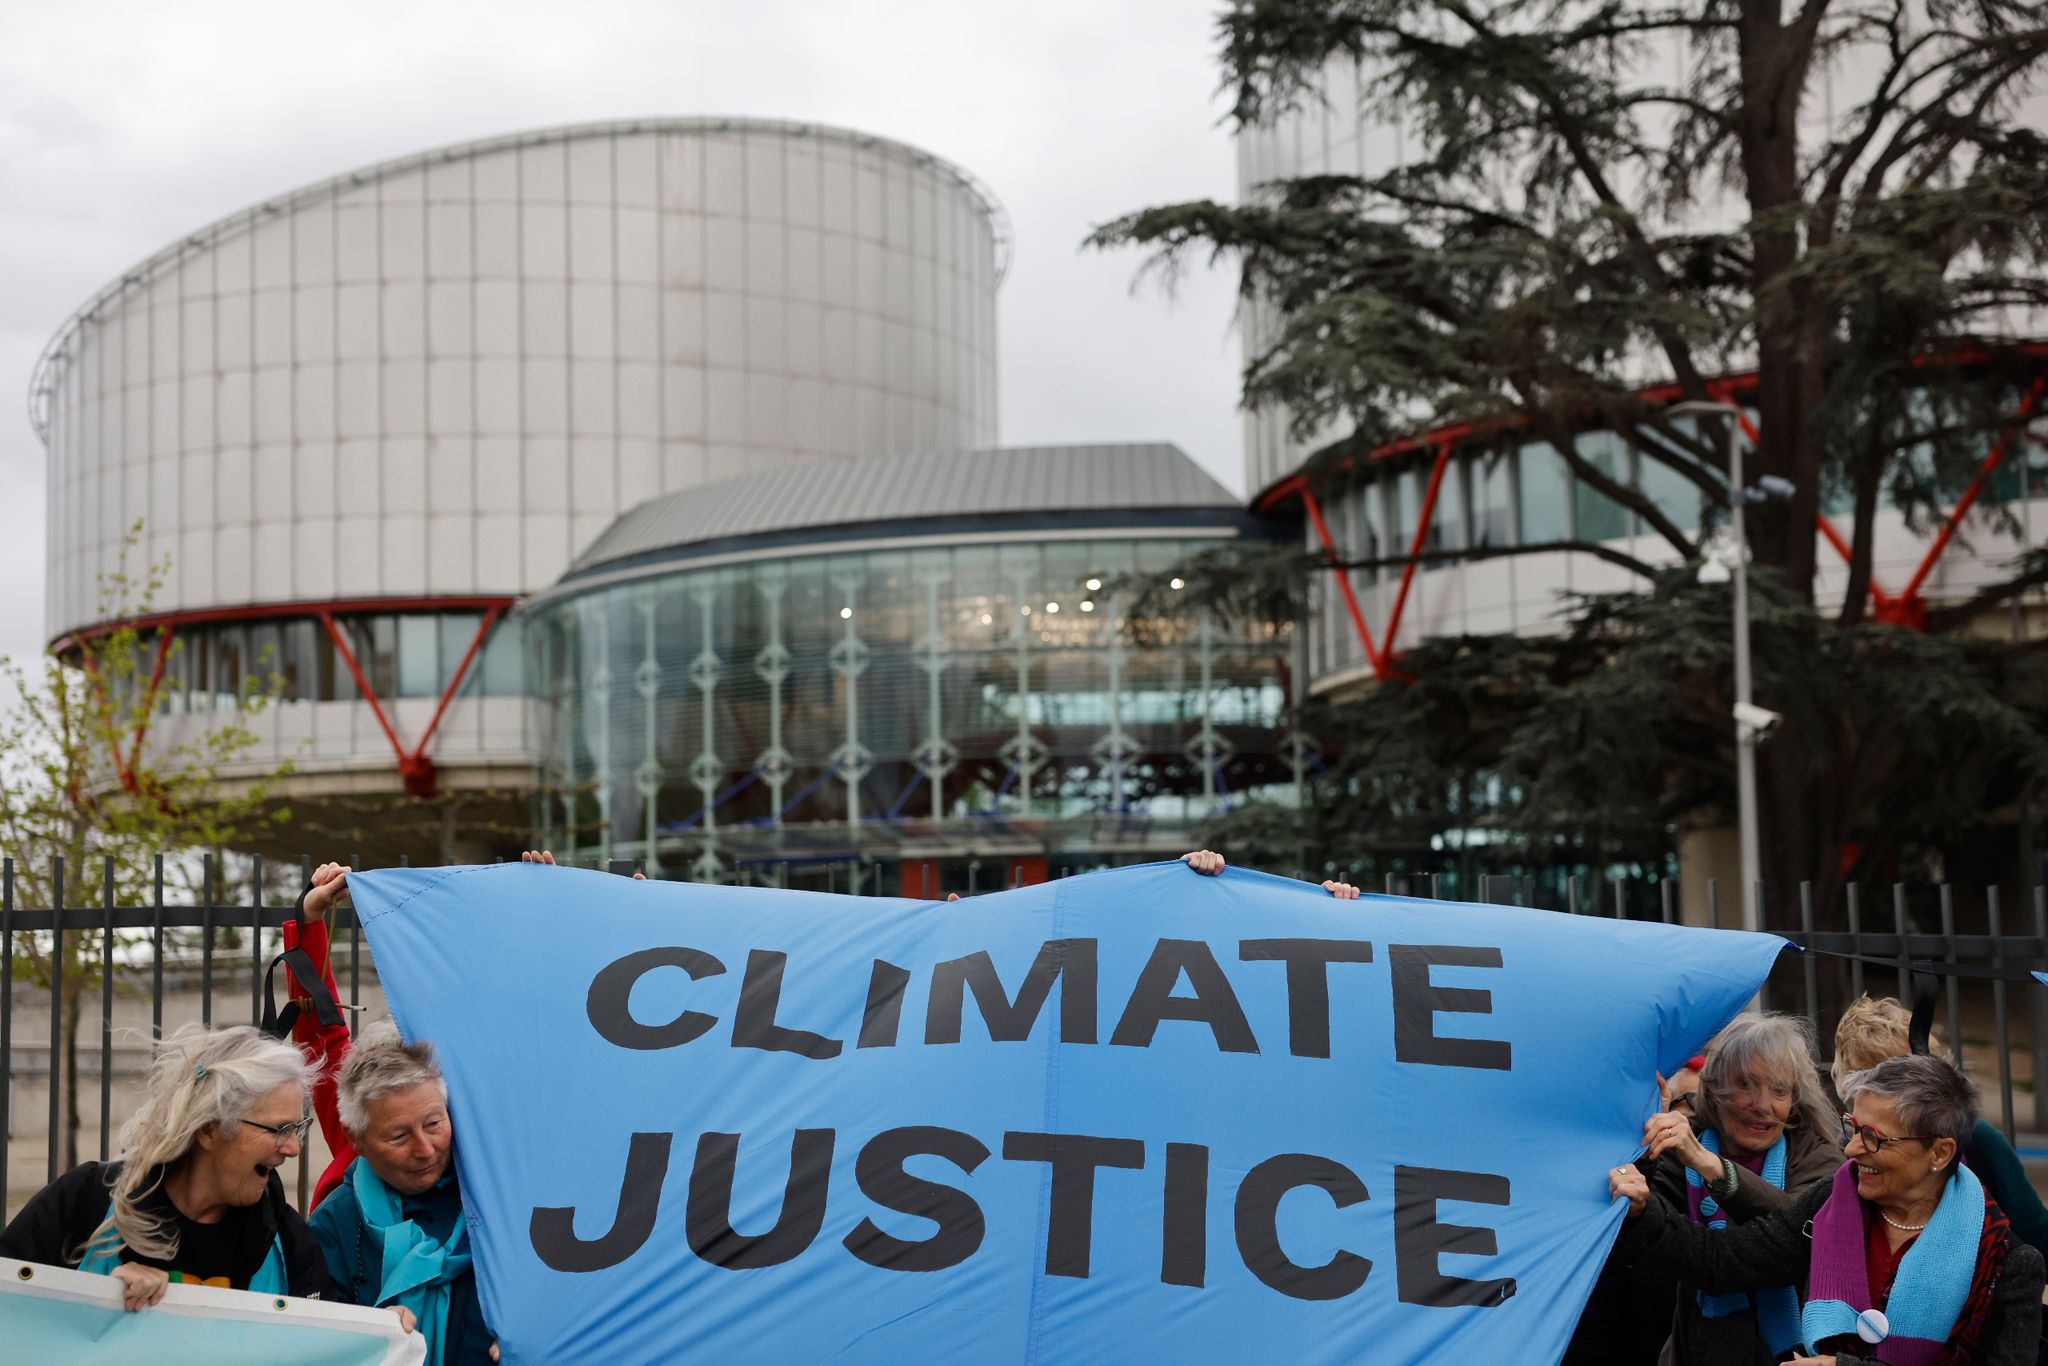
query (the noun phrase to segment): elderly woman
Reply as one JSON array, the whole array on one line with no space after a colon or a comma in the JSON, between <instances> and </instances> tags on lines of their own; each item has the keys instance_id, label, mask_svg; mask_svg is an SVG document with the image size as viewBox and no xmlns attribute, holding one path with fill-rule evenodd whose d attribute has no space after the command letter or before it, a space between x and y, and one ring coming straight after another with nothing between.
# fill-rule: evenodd
<instances>
[{"instance_id":1,"label":"elderly woman","mask_svg":"<svg viewBox=\"0 0 2048 1366\"><path fill-rule=\"evenodd\" d=\"M2005 1217L1959 1157L1978 1116L1970 1084L1952 1064L1928 1056L1892 1058L1848 1079L1842 1130L1848 1159L1831 1181L1812 1188L1784 1207L1715 1234L1701 1227L1658 1194L1633 1164L1609 1172L1610 1191L1630 1202L1622 1239L1632 1255L1721 1296L1803 1281L1808 1295L1800 1319L1801 1362L1848 1366L1868 1360L1913 1366L1941 1363L2023 1366L2036 1360L2044 1269L2041 1253L2012 1237Z\"/></svg>"},{"instance_id":2,"label":"elderly woman","mask_svg":"<svg viewBox=\"0 0 2048 1366\"><path fill-rule=\"evenodd\" d=\"M1643 1131L1650 1185L1674 1209L1705 1230L1722 1230L1786 1207L1817 1184L1824 1185L1844 1160L1832 1136L1837 1126L1813 1061L1812 1033L1804 1020L1783 1015L1759 1014L1740 1017L1717 1036L1705 1054L1696 1092L1649 1119ZM1731 1366L1773 1362L1798 1339L1798 1297L1790 1283L1739 1294L1711 1294L1681 1281L1663 1361L1684 1366Z\"/></svg>"},{"instance_id":3,"label":"elderly woman","mask_svg":"<svg viewBox=\"0 0 2048 1366\"><path fill-rule=\"evenodd\" d=\"M307 1128L308 1067L297 1049L247 1026L208 1031L192 1026L172 1034L157 1049L143 1102L121 1134L119 1161L80 1164L35 1195L0 1235L0 1255L113 1276L124 1284L124 1308L134 1311L158 1303L171 1281L222 1286L276 1295L316 1296L332 1289L327 1264L309 1227L288 1204L276 1169L300 1152Z\"/></svg>"},{"instance_id":4,"label":"elderly woman","mask_svg":"<svg viewBox=\"0 0 2048 1366\"><path fill-rule=\"evenodd\" d=\"M2039 1251L2048 1252L2048 1212L2033 1187L2018 1156L1997 1127L1980 1117L1964 1147L1964 1159L2009 1219L2014 1235ZM1906 1055L1910 1050L1911 1013L1894 998L1872 998L1866 995L1851 1003L1838 1022L1831 1076L1840 1095L1850 1076L1891 1057Z\"/></svg>"},{"instance_id":5,"label":"elderly woman","mask_svg":"<svg viewBox=\"0 0 2048 1366\"><path fill-rule=\"evenodd\" d=\"M333 1299L365 1305L404 1307L417 1317L431 1366L444 1363L481 1364L495 1359L493 1337L484 1323L471 1264L462 1199L452 1164L453 1138L445 1082L429 1043L403 1044L394 1029L386 1026L368 1031L341 1066L335 1083L339 1114L357 1154L340 1184L312 1215L311 1223L336 1284Z\"/></svg>"}]
</instances>

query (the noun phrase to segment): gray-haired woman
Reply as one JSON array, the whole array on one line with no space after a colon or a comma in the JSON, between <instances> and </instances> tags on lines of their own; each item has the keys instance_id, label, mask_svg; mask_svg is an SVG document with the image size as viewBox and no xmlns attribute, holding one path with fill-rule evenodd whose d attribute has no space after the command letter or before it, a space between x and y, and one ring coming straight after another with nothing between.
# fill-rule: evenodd
<instances>
[{"instance_id":1,"label":"gray-haired woman","mask_svg":"<svg viewBox=\"0 0 2048 1366\"><path fill-rule=\"evenodd\" d=\"M37 1193L0 1235L0 1255L114 1276L125 1284L124 1307L133 1311L159 1302L171 1281L208 1284L277 1295L316 1296L331 1290L327 1266L311 1230L287 1202L276 1168L300 1152L307 1129L307 1064L296 1048L247 1026L207 1031L191 1025L162 1040L152 1066L143 1103L122 1131L120 1160L81 1164Z\"/></svg>"},{"instance_id":2,"label":"gray-haired woman","mask_svg":"<svg viewBox=\"0 0 2048 1366\"><path fill-rule=\"evenodd\" d=\"M448 1109L448 1089L430 1043L403 1043L394 1027L382 1025L365 1032L337 1073L337 1108L357 1154L341 1182L310 1216L336 1285L335 1298L349 1303L404 1308L414 1314L426 1342L428 1366L484 1366L497 1358L493 1337L483 1318L471 1259L464 1205L453 1161L454 1132Z\"/></svg>"},{"instance_id":3,"label":"gray-haired woman","mask_svg":"<svg viewBox=\"0 0 2048 1366\"><path fill-rule=\"evenodd\" d=\"M2005 1217L1959 1157L1978 1116L1971 1084L1951 1064L1931 1056L1890 1059L1848 1080L1843 1126L1848 1162L1825 1184L1814 1187L1783 1208L1718 1233L1708 1233L1657 1194L1633 1165L1610 1170L1610 1190L1631 1204L1621 1241L1630 1255L1719 1295L1790 1283L1805 1284L1798 1362L1829 1362L1842 1366L1869 1360L1912 1366L1940 1363L2028 1366L2037 1359L2044 1267L2041 1253L2012 1237Z\"/></svg>"},{"instance_id":4,"label":"gray-haired woman","mask_svg":"<svg viewBox=\"0 0 2048 1366\"><path fill-rule=\"evenodd\" d=\"M1778 1014L1753 1014L1732 1022L1708 1047L1690 1117L1680 1110L1659 1112L1644 1127L1645 1163L1652 1189L1704 1230L1725 1230L1787 1206L1816 1184L1824 1186L1845 1159L1833 1136L1839 1124L1826 1099L1814 1060L1813 1035L1804 1019ZM1798 1298L1791 1284L1732 1294L1711 1294L1695 1285L1680 1283L1663 1361L1688 1366L1767 1366L1798 1341Z\"/></svg>"}]
</instances>

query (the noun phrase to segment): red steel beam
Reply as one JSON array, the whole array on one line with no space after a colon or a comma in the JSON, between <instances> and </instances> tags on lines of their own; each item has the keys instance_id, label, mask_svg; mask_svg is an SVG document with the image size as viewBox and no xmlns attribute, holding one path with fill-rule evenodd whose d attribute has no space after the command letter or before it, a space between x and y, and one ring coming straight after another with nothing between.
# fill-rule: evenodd
<instances>
[{"instance_id":1,"label":"red steel beam","mask_svg":"<svg viewBox=\"0 0 2048 1366\"><path fill-rule=\"evenodd\" d=\"M159 691L175 632L175 626L167 625L159 628L157 646L152 670L143 700L133 738L128 764L131 771L139 761L149 722Z\"/></svg>"},{"instance_id":2,"label":"red steel beam","mask_svg":"<svg viewBox=\"0 0 2048 1366\"><path fill-rule=\"evenodd\" d=\"M1410 592L1419 556L1422 552L1445 473L1454 450L1454 443L1448 438L1439 443L1437 454L1411 542L1401 581L1386 629L1384 644L1379 656L1382 660L1391 659L1394 653L1396 637Z\"/></svg>"},{"instance_id":3,"label":"red steel beam","mask_svg":"<svg viewBox=\"0 0 2048 1366\"><path fill-rule=\"evenodd\" d=\"M1363 650L1376 675L1384 675L1384 662L1374 643L1349 579L1349 572L1341 565L1341 558L1327 527L1320 505L1312 490L1304 480L1299 489L1313 527L1331 562L1331 570L1336 579Z\"/></svg>"},{"instance_id":4,"label":"red steel beam","mask_svg":"<svg viewBox=\"0 0 2048 1366\"><path fill-rule=\"evenodd\" d=\"M2001 432L1900 596L1905 601L1911 602L1920 598L1919 590L1952 539L1961 522L1973 506L1991 475L2004 459L2011 431L2026 424L2048 383L2048 377L2037 377L2021 401L2006 428Z\"/></svg>"},{"instance_id":5,"label":"red steel beam","mask_svg":"<svg viewBox=\"0 0 2048 1366\"><path fill-rule=\"evenodd\" d=\"M331 612L321 611L317 615L355 682L361 695L368 703L402 765L407 755L381 705L377 695L370 685Z\"/></svg>"},{"instance_id":6,"label":"red steel beam","mask_svg":"<svg viewBox=\"0 0 2048 1366\"><path fill-rule=\"evenodd\" d=\"M502 613L503 608L494 608L487 611L456 671L444 690L434 713L413 751L413 759L416 764L424 761L426 748L446 711L460 687L480 647Z\"/></svg>"},{"instance_id":7,"label":"red steel beam","mask_svg":"<svg viewBox=\"0 0 2048 1366\"><path fill-rule=\"evenodd\" d=\"M470 595L459 596L328 599L167 611L120 619L78 629L54 640L51 649L62 654L87 641L130 627L143 631L169 625L194 625L223 622L318 617L323 613L341 616L366 614L506 610L518 601L510 595Z\"/></svg>"}]
</instances>

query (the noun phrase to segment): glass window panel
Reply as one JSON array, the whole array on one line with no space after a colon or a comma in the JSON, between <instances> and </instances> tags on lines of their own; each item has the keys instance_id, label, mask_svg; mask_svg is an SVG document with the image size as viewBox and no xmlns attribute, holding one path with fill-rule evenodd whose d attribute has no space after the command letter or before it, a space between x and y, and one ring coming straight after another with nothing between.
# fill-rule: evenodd
<instances>
[{"instance_id":1,"label":"glass window panel","mask_svg":"<svg viewBox=\"0 0 2048 1366\"><path fill-rule=\"evenodd\" d=\"M315 696L317 673L316 659L326 643L319 622L303 619L285 624L282 631L283 647L278 672L283 680L283 697L290 700L306 700Z\"/></svg>"},{"instance_id":2,"label":"glass window panel","mask_svg":"<svg viewBox=\"0 0 2048 1366\"><path fill-rule=\"evenodd\" d=\"M186 633L180 632L173 637L158 692L158 709L173 714L182 713L186 708L187 675L191 646Z\"/></svg>"},{"instance_id":3,"label":"glass window panel","mask_svg":"<svg viewBox=\"0 0 2048 1366\"><path fill-rule=\"evenodd\" d=\"M1340 546L1349 546L1351 560L1372 561L1382 557L1381 521L1378 512L1379 484L1369 479L1345 496L1342 506L1347 525L1338 531L1342 538ZM1378 568L1366 567L1353 572L1354 585L1370 585L1377 582L1379 574Z\"/></svg>"},{"instance_id":4,"label":"glass window panel","mask_svg":"<svg viewBox=\"0 0 2048 1366\"><path fill-rule=\"evenodd\" d=\"M251 680L258 692L267 694L277 687L281 676L281 636L279 624L275 622L258 622L248 628L248 657L247 666Z\"/></svg>"},{"instance_id":5,"label":"glass window panel","mask_svg":"<svg viewBox=\"0 0 2048 1366\"><path fill-rule=\"evenodd\" d=\"M1583 540L1600 541L1620 539L1629 536L1633 519L1630 511L1585 481L1574 479L1577 534ZM1617 434L1606 431L1584 433L1578 440L1579 453L1586 462L1615 483L1626 486L1630 483L1631 453Z\"/></svg>"},{"instance_id":6,"label":"glass window panel","mask_svg":"<svg viewBox=\"0 0 2048 1366\"><path fill-rule=\"evenodd\" d=\"M248 673L243 629L235 624L213 627L213 698L216 709L223 710L231 709Z\"/></svg>"},{"instance_id":7,"label":"glass window panel","mask_svg":"<svg viewBox=\"0 0 2048 1366\"><path fill-rule=\"evenodd\" d=\"M1466 528L1465 497L1463 489L1464 462L1453 456L1444 467L1432 521L1429 548L1433 550L1452 551L1463 549L1466 543Z\"/></svg>"},{"instance_id":8,"label":"glass window panel","mask_svg":"<svg viewBox=\"0 0 2048 1366\"><path fill-rule=\"evenodd\" d=\"M1701 494L1697 485L1671 465L1653 455L1638 452L1638 488L1661 512L1683 530L1697 531L1700 515Z\"/></svg>"},{"instance_id":9,"label":"glass window panel","mask_svg":"<svg viewBox=\"0 0 2048 1366\"><path fill-rule=\"evenodd\" d=\"M1520 503L1520 543L1528 544L1567 539L1571 537L1570 502L1571 491L1567 468L1552 448L1544 443L1532 443L1521 446L1519 463Z\"/></svg>"},{"instance_id":10,"label":"glass window panel","mask_svg":"<svg viewBox=\"0 0 2048 1366\"><path fill-rule=\"evenodd\" d=\"M1472 452L1465 461L1470 500L1470 524L1472 544L1476 547L1498 547L1512 544L1515 521L1512 484L1513 450L1497 447Z\"/></svg>"},{"instance_id":11,"label":"glass window panel","mask_svg":"<svg viewBox=\"0 0 2048 1366\"><path fill-rule=\"evenodd\" d=\"M397 618L397 655L398 695L404 697L430 697L438 695L442 681L437 634L437 617L417 613Z\"/></svg>"},{"instance_id":12,"label":"glass window panel","mask_svg":"<svg viewBox=\"0 0 2048 1366\"><path fill-rule=\"evenodd\" d=\"M477 630L481 623L481 613L449 613L439 617L439 654L435 690L436 694L452 680L475 639ZM480 677L481 649L478 656L470 661L469 671L464 678L463 692L473 694L478 691Z\"/></svg>"}]
</instances>

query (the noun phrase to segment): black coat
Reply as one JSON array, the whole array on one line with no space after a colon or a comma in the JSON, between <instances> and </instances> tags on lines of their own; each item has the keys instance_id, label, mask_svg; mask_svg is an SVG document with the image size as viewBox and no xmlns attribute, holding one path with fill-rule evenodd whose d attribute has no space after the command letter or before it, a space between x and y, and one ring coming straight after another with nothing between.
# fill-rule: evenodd
<instances>
[{"instance_id":1,"label":"black coat","mask_svg":"<svg viewBox=\"0 0 2048 1366\"><path fill-rule=\"evenodd\" d=\"M121 1163L88 1162L75 1167L37 1193L0 1234L0 1255L69 1269L77 1267L87 1242L106 1217ZM333 1287L319 1243L303 1218L288 1204L281 1181L273 1171L263 1199L251 1206L227 1209L220 1226L247 1246L247 1272L252 1275L275 1241L282 1247L290 1295L309 1298L326 1297ZM175 1257L165 1260L143 1257L123 1246L120 1260L181 1272L193 1272ZM169 1209L169 1201L158 1185L154 1199Z\"/></svg>"}]
</instances>

